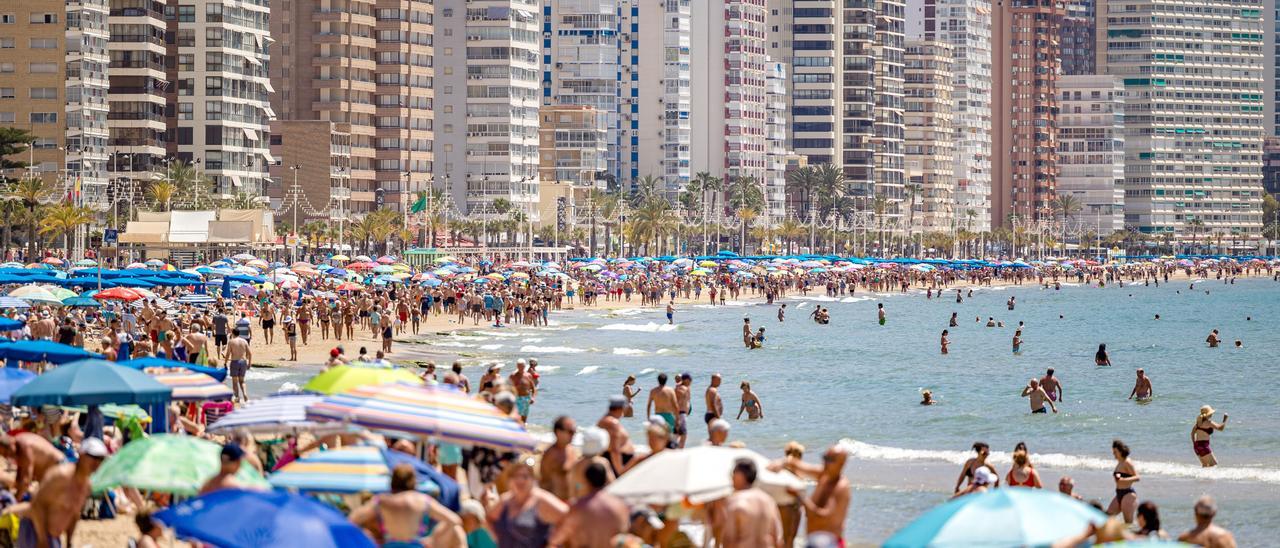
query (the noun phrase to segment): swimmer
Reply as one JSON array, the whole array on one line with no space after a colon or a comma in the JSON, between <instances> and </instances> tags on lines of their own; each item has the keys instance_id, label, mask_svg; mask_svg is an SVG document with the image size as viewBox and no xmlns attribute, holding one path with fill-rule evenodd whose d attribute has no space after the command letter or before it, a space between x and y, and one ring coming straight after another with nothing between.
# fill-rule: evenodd
<instances>
[{"instance_id":1,"label":"swimmer","mask_svg":"<svg viewBox=\"0 0 1280 548\"><path fill-rule=\"evenodd\" d=\"M949 341L948 337L949 331L944 329L941 335L940 343L941 347L941 354L945 355L949 353Z\"/></svg>"},{"instance_id":2,"label":"swimmer","mask_svg":"<svg viewBox=\"0 0 1280 548\"><path fill-rule=\"evenodd\" d=\"M931 390L926 389L922 391L922 400L919 405L930 406L936 404L936 401L933 400Z\"/></svg>"},{"instance_id":3,"label":"swimmer","mask_svg":"<svg viewBox=\"0 0 1280 548\"><path fill-rule=\"evenodd\" d=\"M957 313L953 312L950 318L949 327L957 327L958 325Z\"/></svg>"},{"instance_id":4,"label":"swimmer","mask_svg":"<svg viewBox=\"0 0 1280 548\"><path fill-rule=\"evenodd\" d=\"M1160 314L1155 314L1154 317L1155 320L1159 320L1161 319Z\"/></svg>"},{"instance_id":5,"label":"swimmer","mask_svg":"<svg viewBox=\"0 0 1280 548\"><path fill-rule=\"evenodd\" d=\"M1029 382L1023 389L1021 393L1021 397L1028 397L1030 402L1031 410L1031 414L1044 414L1048 412L1046 405L1056 414L1058 411L1053 401L1040 385L1038 380L1033 378Z\"/></svg>"},{"instance_id":6,"label":"swimmer","mask_svg":"<svg viewBox=\"0 0 1280 548\"><path fill-rule=\"evenodd\" d=\"M1022 339L1021 335L1022 333L1021 328L1015 332L1013 337L1012 344L1012 350L1014 354L1020 354L1020 347L1022 343Z\"/></svg>"},{"instance_id":7,"label":"swimmer","mask_svg":"<svg viewBox=\"0 0 1280 548\"><path fill-rule=\"evenodd\" d=\"M674 308L674 301L670 301L666 307L666 316L669 325L673 324L673 317L675 309Z\"/></svg>"},{"instance_id":8,"label":"swimmer","mask_svg":"<svg viewBox=\"0 0 1280 548\"><path fill-rule=\"evenodd\" d=\"M786 305L787 304L783 303L778 310L777 316L778 322L784 322L784 320L786 309Z\"/></svg>"},{"instance_id":9,"label":"swimmer","mask_svg":"<svg viewBox=\"0 0 1280 548\"><path fill-rule=\"evenodd\" d=\"M957 289L956 292L956 303L962 303L963 301L961 290Z\"/></svg>"},{"instance_id":10,"label":"swimmer","mask_svg":"<svg viewBox=\"0 0 1280 548\"><path fill-rule=\"evenodd\" d=\"M1236 348L1242 348L1243 344L1242 345L1242 340L1238 339L1234 342L1235 349Z\"/></svg>"},{"instance_id":11,"label":"swimmer","mask_svg":"<svg viewBox=\"0 0 1280 548\"><path fill-rule=\"evenodd\" d=\"M986 322L986 327L995 327L996 323L993 317L989 317L987 323Z\"/></svg>"},{"instance_id":12,"label":"swimmer","mask_svg":"<svg viewBox=\"0 0 1280 548\"><path fill-rule=\"evenodd\" d=\"M1015 298L1012 296L1008 299L1007 304L1007 309L1012 312L1015 308Z\"/></svg>"},{"instance_id":13,"label":"swimmer","mask_svg":"<svg viewBox=\"0 0 1280 548\"><path fill-rule=\"evenodd\" d=\"M1112 364L1107 351L1105 343L1101 343L1095 355L1095 364L1099 366L1111 366Z\"/></svg>"},{"instance_id":14,"label":"swimmer","mask_svg":"<svg viewBox=\"0 0 1280 548\"><path fill-rule=\"evenodd\" d=\"M1051 401L1063 402L1064 387L1056 376L1054 368L1048 368L1044 377L1040 378L1040 385Z\"/></svg>"},{"instance_id":15,"label":"swimmer","mask_svg":"<svg viewBox=\"0 0 1280 548\"><path fill-rule=\"evenodd\" d=\"M1064 317L1064 316L1060 314L1059 317L1060 320L1065 318Z\"/></svg>"},{"instance_id":16,"label":"swimmer","mask_svg":"<svg viewBox=\"0 0 1280 548\"><path fill-rule=\"evenodd\" d=\"M998 323L997 321L997 327L1001 328L1005 327L1005 325L1003 321L999 321Z\"/></svg>"},{"instance_id":17,"label":"swimmer","mask_svg":"<svg viewBox=\"0 0 1280 548\"><path fill-rule=\"evenodd\" d=\"M1145 374L1144 369L1140 368L1136 372L1136 379L1135 384L1128 399L1133 400L1135 399L1140 402L1150 400L1153 396L1153 390L1151 380Z\"/></svg>"},{"instance_id":18,"label":"swimmer","mask_svg":"<svg viewBox=\"0 0 1280 548\"><path fill-rule=\"evenodd\" d=\"M1219 332L1217 329L1213 329L1212 331L1206 339L1206 343L1208 344L1209 348L1216 348L1220 345L1221 340L1219 336Z\"/></svg>"},{"instance_id":19,"label":"swimmer","mask_svg":"<svg viewBox=\"0 0 1280 548\"><path fill-rule=\"evenodd\" d=\"M885 325L886 321L886 314L883 303L878 303L878 312L877 310L878 318L878 322L881 326Z\"/></svg>"}]
</instances>

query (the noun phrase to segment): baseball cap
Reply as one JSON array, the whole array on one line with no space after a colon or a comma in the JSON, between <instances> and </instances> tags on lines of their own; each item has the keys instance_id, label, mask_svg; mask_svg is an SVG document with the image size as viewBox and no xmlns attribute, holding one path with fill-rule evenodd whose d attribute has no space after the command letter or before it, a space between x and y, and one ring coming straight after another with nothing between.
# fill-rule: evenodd
<instances>
[{"instance_id":1,"label":"baseball cap","mask_svg":"<svg viewBox=\"0 0 1280 548\"><path fill-rule=\"evenodd\" d=\"M96 437L87 437L81 443L80 450L80 454L101 459L107 458L108 454L107 448L104 442L100 439Z\"/></svg>"},{"instance_id":2,"label":"baseball cap","mask_svg":"<svg viewBox=\"0 0 1280 548\"><path fill-rule=\"evenodd\" d=\"M655 511L649 508L640 508L635 510L631 514L631 521L642 518L654 529L662 529L664 526L663 522L658 517Z\"/></svg>"}]
</instances>

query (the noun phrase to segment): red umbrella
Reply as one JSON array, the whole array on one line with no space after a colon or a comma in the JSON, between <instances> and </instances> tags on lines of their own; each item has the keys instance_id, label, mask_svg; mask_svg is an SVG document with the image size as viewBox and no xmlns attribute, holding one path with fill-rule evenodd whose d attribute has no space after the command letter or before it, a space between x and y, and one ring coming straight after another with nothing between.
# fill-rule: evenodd
<instances>
[{"instance_id":1,"label":"red umbrella","mask_svg":"<svg viewBox=\"0 0 1280 548\"><path fill-rule=\"evenodd\" d=\"M338 286L335 290L342 291L357 291L365 289L362 285L355 283L351 282L347 282Z\"/></svg>"},{"instance_id":2,"label":"red umbrella","mask_svg":"<svg viewBox=\"0 0 1280 548\"><path fill-rule=\"evenodd\" d=\"M100 300L119 300L129 302L135 301L143 298L142 295L128 288L117 287L104 290L94 294L93 298Z\"/></svg>"},{"instance_id":3,"label":"red umbrella","mask_svg":"<svg viewBox=\"0 0 1280 548\"><path fill-rule=\"evenodd\" d=\"M352 270L362 270L371 269L379 265L373 262L361 262L357 261L347 265L345 269Z\"/></svg>"}]
</instances>

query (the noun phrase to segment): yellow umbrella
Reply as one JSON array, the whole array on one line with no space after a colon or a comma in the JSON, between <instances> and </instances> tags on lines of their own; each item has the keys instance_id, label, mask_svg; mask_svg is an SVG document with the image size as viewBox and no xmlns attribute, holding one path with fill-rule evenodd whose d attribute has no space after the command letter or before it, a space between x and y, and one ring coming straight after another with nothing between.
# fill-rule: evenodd
<instances>
[{"instance_id":1,"label":"yellow umbrella","mask_svg":"<svg viewBox=\"0 0 1280 548\"><path fill-rule=\"evenodd\" d=\"M713 261L708 260L704 260L699 262L699 266L707 268L714 268L718 265Z\"/></svg>"},{"instance_id":2,"label":"yellow umbrella","mask_svg":"<svg viewBox=\"0 0 1280 548\"><path fill-rule=\"evenodd\" d=\"M332 257L331 256L331 260L338 261L351 261L350 257L340 254Z\"/></svg>"},{"instance_id":3,"label":"yellow umbrella","mask_svg":"<svg viewBox=\"0 0 1280 548\"><path fill-rule=\"evenodd\" d=\"M510 276L513 278L528 278L529 274L525 272L515 272Z\"/></svg>"},{"instance_id":4,"label":"yellow umbrella","mask_svg":"<svg viewBox=\"0 0 1280 548\"><path fill-rule=\"evenodd\" d=\"M487 275L484 277L497 281L501 281L505 279L501 274L497 273L491 273Z\"/></svg>"},{"instance_id":5,"label":"yellow umbrella","mask_svg":"<svg viewBox=\"0 0 1280 548\"><path fill-rule=\"evenodd\" d=\"M692 276L706 276L709 272L705 270L701 269L696 269L690 272L691 277Z\"/></svg>"}]
</instances>

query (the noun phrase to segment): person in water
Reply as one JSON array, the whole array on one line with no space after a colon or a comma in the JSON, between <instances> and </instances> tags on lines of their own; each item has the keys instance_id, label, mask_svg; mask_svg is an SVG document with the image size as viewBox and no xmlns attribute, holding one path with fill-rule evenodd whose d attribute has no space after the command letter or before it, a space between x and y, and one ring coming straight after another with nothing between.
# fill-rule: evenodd
<instances>
[{"instance_id":1,"label":"person in water","mask_svg":"<svg viewBox=\"0 0 1280 548\"><path fill-rule=\"evenodd\" d=\"M1040 380L1040 385L1051 401L1062 402L1064 391L1063 387L1059 379L1055 376L1055 372L1054 368L1048 368L1045 375Z\"/></svg>"},{"instance_id":2,"label":"person in water","mask_svg":"<svg viewBox=\"0 0 1280 548\"><path fill-rule=\"evenodd\" d=\"M1012 350L1014 354L1020 353L1020 348L1023 341L1022 337L1022 333L1021 328L1015 331L1012 342Z\"/></svg>"},{"instance_id":3,"label":"person in water","mask_svg":"<svg viewBox=\"0 0 1280 548\"><path fill-rule=\"evenodd\" d=\"M1216 348L1220 346L1221 340L1218 329L1213 329L1212 331L1206 339L1206 343L1208 344L1209 348Z\"/></svg>"},{"instance_id":4,"label":"person in water","mask_svg":"<svg viewBox=\"0 0 1280 548\"><path fill-rule=\"evenodd\" d=\"M1138 502L1138 498L1133 485L1141 479L1129 458L1131 449L1119 439L1113 441L1112 450L1117 463L1113 471L1113 477L1115 484L1115 496L1110 503L1106 511L1109 516L1123 515L1126 524L1132 524Z\"/></svg>"},{"instance_id":5,"label":"person in water","mask_svg":"<svg viewBox=\"0 0 1280 548\"><path fill-rule=\"evenodd\" d=\"M948 339L949 330L944 329L941 335L940 342L941 350L941 354L945 355L949 353L949 337Z\"/></svg>"},{"instance_id":6,"label":"person in water","mask_svg":"<svg viewBox=\"0 0 1280 548\"><path fill-rule=\"evenodd\" d=\"M877 312L878 316L878 322L881 326L885 325L886 321L886 314L883 303L878 303L878 308Z\"/></svg>"},{"instance_id":7,"label":"person in water","mask_svg":"<svg viewBox=\"0 0 1280 548\"><path fill-rule=\"evenodd\" d=\"M998 487L999 483L996 469L987 460L990 454L989 446L984 442L975 442L972 447L976 454L976 456L967 460L963 466L962 471L953 489L953 493L959 493L966 479L972 484L975 482L975 472L981 469L988 471L994 479L992 483L991 487Z\"/></svg>"},{"instance_id":8,"label":"person in water","mask_svg":"<svg viewBox=\"0 0 1280 548\"><path fill-rule=\"evenodd\" d=\"M1107 351L1105 343L1101 343L1095 355L1095 364L1098 366L1111 366L1112 364Z\"/></svg>"},{"instance_id":9,"label":"person in water","mask_svg":"<svg viewBox=\"0 0 1280 548\"><path fill-rule=\"evenodd\" d=\"M926 389L922 391L922 400L919 405L930 406L936 404L936 401L932 399L932 394L931 390Z\"/></svg>"},{"instance_id":10,"label":"person in water","mask_svg":"<svg viewBox=\"0 0 1280 548\"><path fill-rule=\"evenodd\" d=\"M1153 396L1153 390L1151 381L1145 374L1144 369L1140 368L1136 370L1136 379L1135 384L1128 399L1136 399L1141 402L1150 400Z\"/></svg>"},{"instance_id":11,"label":"person in water","mask_svg":"<svg viewBox=\"0 0 1280 548\"><path fill-rule=\"evenodd\" d=\"M1216 466L1217 462L1210 446L1210 437L1215 430L1224 431L1229 416L1224 413L1222 423L1217 423L1212 420L1215 410L1210 406L1206 405L1201 407L1200 412L1195 422L1191 435L1193 449L1204 468Z\"/></svg>"},{"instance_id":12,"label":"person in water","mask_svg":"<svg viewBox=\"0 0 1280 548\"><path fill-rule=\"evenodd\" d=\"M1053 401L1040 385L1038 380L1033 378L1028 383L1021 392L1021 396L1029 398L1031 410L1032 414L1048 413L1048 409L1052 409L1053 413L1059 413Z\"/></svg>"},{"instance_id":13,"label":"person in water","mask_svg":"<svg viewBox=\"0 0 1280 548\"><path fill-rule=\"evenodd\" d=\"M742 392L742 399L739 411L736 418L740 421L743 411L747 412L749 420L756 420L765 418L762 405L758 397L751 389L749 382L743 381L740 385Z\"/></svg>"}]
</instances>

